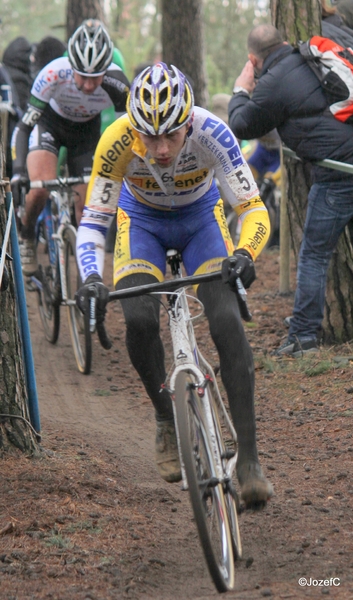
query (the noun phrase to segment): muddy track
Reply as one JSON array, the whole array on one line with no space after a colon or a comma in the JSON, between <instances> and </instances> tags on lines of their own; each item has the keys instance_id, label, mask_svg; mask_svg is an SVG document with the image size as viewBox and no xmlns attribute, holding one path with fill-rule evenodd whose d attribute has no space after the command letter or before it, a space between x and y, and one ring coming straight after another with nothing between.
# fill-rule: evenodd
<instances>
[{"instance_id":1,"label":"muddy track","mask_svg":"<svg viewBox=\"0 0 353 600\"><path fill-rule=\"evenodd\" d=\"M322 390L332 383L332 373L323 381L304 380L304 376L293 373L288 381L280 381L262 365L257 370L257 390L256 395L259 447L264 468L275 487L275 497L262 513L243 514L239 520L245 557L237 565L236 590L226 597L247 600L257 600L266 596L274 598L321 598L323 594L345 600L353 597L352 492L352 453L350 449L351 419L328 421L329 406L319 402ZM70 342L65 312L62 308L62 326L57 346L45 342L36 307L35 294L28 293L28 303L44 446L47 431L55 431L59 440L77 440L77 444L87 444L90 453L107 451L111 453L123 480L133 487L142 512L146 500L146 514L154 515L150 546L144 537L143 560L151 566L146 574L136 577L136 560L128 564L135 585L118 592L107 575L106 589L92 583L91 595L60 595L60 582L55 598L87 598L98 599L128 597L159 600L213 598L218 596L208 574L198 540L187 496L177 484L168 485L159 478L154 465L154 417L151 405L129 362L124 345L124 324L119 305L110 305L107 323L114 345L111 351L104 351L95 339L92 374L84 376L77 371ZM260 325L257 331L248 330L252 345L256 349L275 342L285 333L281 324L291 305L291 298L283 299L275 295L278 261L271 254L261 258L263 273L272 289L265 289L262 281L255 282L251 307ZM341 577L340 586L314 584L302 587L298 585L299 576L323 581L333 577ZM332 404L339 403L344 388L335 396L329 394ZM111 256L108 254L105 278L109 282ZM140 553L138 539L131 542L136 555ZM297 388L288 395L284 391L300 385L304 386L305 392ZM349 381L352 373L348 369L342 377ZM336 450L325 448L330 443Z\"/></svg>"}]
</instances>

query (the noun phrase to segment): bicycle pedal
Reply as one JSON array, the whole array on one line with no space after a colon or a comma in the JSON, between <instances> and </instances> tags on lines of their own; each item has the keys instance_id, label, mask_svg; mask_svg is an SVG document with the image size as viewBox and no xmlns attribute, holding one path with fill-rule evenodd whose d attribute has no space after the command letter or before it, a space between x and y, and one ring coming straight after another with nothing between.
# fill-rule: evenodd
<instances>
[{"instance_id":1,"label":"bicycle pedal","mask_svg":"<svg viewBox=\"0 0 353 600\"><path fill-rule=\"evenodd\" d=\"M216 487L219 483L219 479L216 477L211 477L211 478L199 481L199 487L209 489L207 488L212 488Z\"/></svg>"},{"instance_id":2,"label":"bicycle pedal","mask_svg":"<svg viewBox=\"0 0 353 600\"><path fill-rule=\"evenodd\" d=\"M235 452L234 450L226 450L225 452L221 454L221 458L224 459L228 459L228 460L234 457L236 453Z\"/></svg>"}]
</instances>

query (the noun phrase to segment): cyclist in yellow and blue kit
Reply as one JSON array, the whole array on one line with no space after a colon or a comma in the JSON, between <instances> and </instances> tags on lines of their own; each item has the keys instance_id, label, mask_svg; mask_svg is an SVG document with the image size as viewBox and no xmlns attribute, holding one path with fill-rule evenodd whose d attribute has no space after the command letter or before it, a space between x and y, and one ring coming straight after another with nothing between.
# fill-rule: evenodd
<instances>
[{"instance_id":1,"label":"cyclist in yellow and blue kit","mask_svg":"<svg viewBox=\"0 0 353 600\"><path fill-rule=\"evenodd\" d=\"M105 236L118 205L118 229L114 259L114 282L117 289L163 280L166 268L166 249L174 248L181 252L187 275L222 270L224 281L199 285L197 293L204 305L212 336L220 356L221 376L227 392L231 412L238 435L239 453L237 472L243 500L248 507L263 506L272 493L272 487L262 473L257 454L254 409L254 370L252 352L244 331L234 290L236 277L240 277L247 288L255 278L254 260L265 245L269 235L268 213L261 200L251 172L243 157L236 139L226 124L208 111L194 105L192 88L182 72L174 67L160 63L147 68L134 79L127 103L127 112L104 132L97 147L83 215L78 231L77 252L83 284L77 294L77 302L83 311L90 285L97 287L98 305L97 319L103 319L109 291L102 281ZM126 341L130 357L154 405L157 423L156 458L159 473L167 482L179 481L181 477L173 417L172 404L168 391L161 391L161 385L165 380L164 352L159 333L159 302L149 295L121 301L127 328ZM226 199L232 204L243 224L239 247L235 250L224 218L223 203L214 180L215 175L219 180ZM236 264L234 272L230 268L230 256Z\"/></svg>"}]
</instances>

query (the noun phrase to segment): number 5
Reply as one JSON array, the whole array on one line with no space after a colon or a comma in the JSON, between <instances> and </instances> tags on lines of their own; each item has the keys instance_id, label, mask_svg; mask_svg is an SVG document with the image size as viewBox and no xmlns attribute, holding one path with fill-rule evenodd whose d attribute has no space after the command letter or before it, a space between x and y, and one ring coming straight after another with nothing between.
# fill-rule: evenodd
<instances>
[{"instance_id":1,"label":"number 5","mask_svg":"<svg viewBox=\"0 0 353 600\"><path fill-rule=\"evenodd\" d=\"M242 184L243 188L245 191L249 191L251 187L251 186L247 178L243 175L243 171L238 171L237 173L236 171L236 176L238 179L240 184Z\"/></svg>"},{"instance_id":2,"label":"number 5","mask_svg":"<svg viewBox=\"0 0 353 600\"><path fill-rule=\"evenodd\" d=\"M113 186L111 182L106 182L108 183L105 183L101 199L102 203L108 203L110 199L110 193Z\"/></svg>"}]
</instances>

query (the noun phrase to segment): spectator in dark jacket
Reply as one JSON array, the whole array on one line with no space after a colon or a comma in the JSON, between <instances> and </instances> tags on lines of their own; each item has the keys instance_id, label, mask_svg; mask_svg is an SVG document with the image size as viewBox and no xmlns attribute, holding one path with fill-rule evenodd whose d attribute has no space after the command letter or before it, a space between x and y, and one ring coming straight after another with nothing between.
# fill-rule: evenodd
<instances>
[{"instance_id":1,"label":"spectator in dark jacket","mask_svg":"<svg viewBox=\"0 0 353 600\"><path fill-rule=\"evenodd\" d=\"M21 36L14 39L7 47L4 52L2 62L6 67L16 88L19 98L20 106L23 111L25 111L27 107L27 102L29 98L33 81L30 72L30 58L32 46L28 40L24 37Z\"/></svg>"},{"instance_id":2,"label":"spectator in dark jacket","mask_svg":"<svg viewBox=\"0 0 353 600\"><path fill-rule=\"evenodd\" d=\"M333 5L330 0L321 0L322 10L322 19L321 23L322 29L322 36L329 38L344 47L352 47L353 41L353 31L339 11L337 5ZM353 0L350 0L352 7L353 12Z\"/></svg>"},{"instance_id":3,"label":"spectator in dark jacket","mask_svg":"<svg viewBox=\"0 0 353 600\"><path fill-rule=\"evenodd\" d=\"M337 11L342 18L344 22L345 25L351 29L353 29L353 0L338 0L337 3Z\"/></svg>"},{"instance_id":4,"label":"spectator in dark jacket","mask_svg":"<svg viewBox=\"0 0 353 600\"><path fill-rule=\"evenodd\" d=\"M31 69L32 76L34 80L38 73L50 62L56 58L63 56L67 49L67 45L56 37L50 36L46 36L37 44L33 48L31 60L32 60Z\"/></svg>"},{"instance_id":5,"label":"spectator in dark jacket","mask_svg":"<svg viewBox=\"0 0 353 600\"><path fill-rule=\"evenodd\" d=\"M318 80L302 56L283 40L275 27L266 24L255 27L250 33L248 39L249 60L235 83L235 92L229 104L229 125L238 138L249 139L260 137L276 127L283 142L305 161L317 161L331 159L353 165L353 126L338 121L327 109L327 100ZM295 300L288 338L275 354L299 357L305 352L318 350L317 334L323 319L327 270L332 253L345 226L353 216L353 175L314 165L312 169L313 183L309 193L307 214L299 257ZM255 75L259 78L255 87Z\"/></svg>"},{"instance_id":6,"label":"spectator in dark jacket","mask_svg":"<svg viewBox=\"0 0 353 600\"><path fill-rule=\"evenodd\" d=\"M5 156L6 164L6 169L5 176L11 178L12 176L12 165L10 141L16 124L22 116L23 112L19 105L19 100L16 88L5 66L0 62L0 98L2 117L2 126L4 127L3 136L3 142L6 152Z\"/></svg>"}]
</instances>

